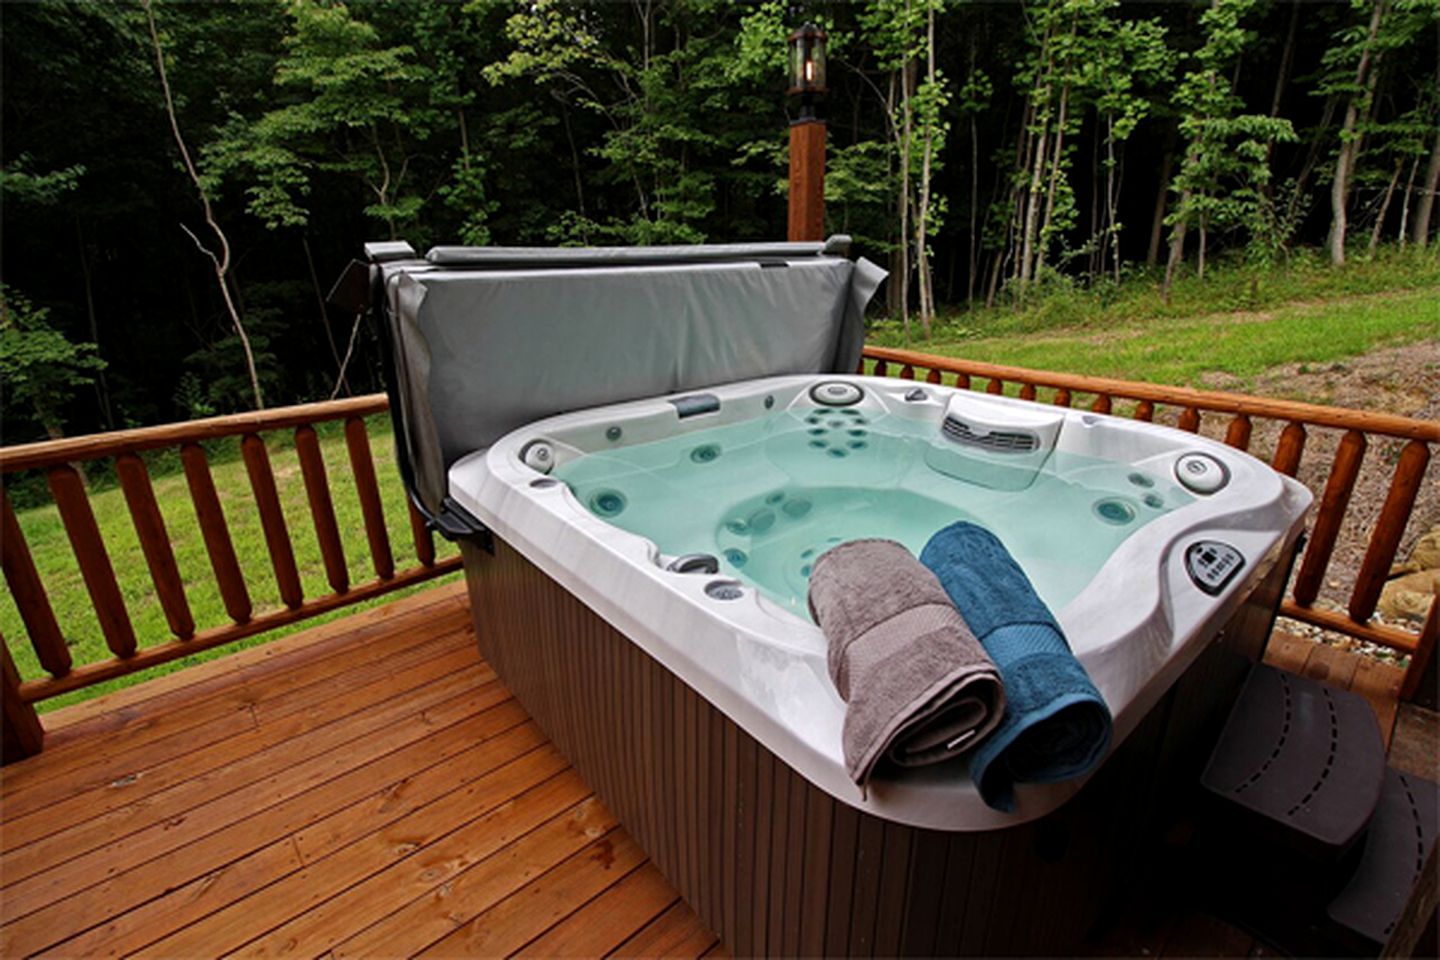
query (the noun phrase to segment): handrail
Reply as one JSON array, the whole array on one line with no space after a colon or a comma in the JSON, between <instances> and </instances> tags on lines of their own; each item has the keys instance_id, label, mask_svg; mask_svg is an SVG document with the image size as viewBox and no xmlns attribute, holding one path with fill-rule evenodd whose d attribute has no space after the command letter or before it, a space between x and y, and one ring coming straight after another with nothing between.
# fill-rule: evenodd
<instances>
[{"instance_id":1,"label":"handrail","mask_svg":"<svg viewBox=\"0 0 1440 960\"><path fill-rule=\"evenodd\" d=\"M1419 632L1372 622L1377 603L1431 460L1431 445L1440 444L1440 422L1399 416L1229 393L1022 368L899 349L866 346L859 369L873 361L875 376L892 375L913 381L920 372L929 383L942 384L942 374L953 374L955 387L975 389L998 395L1014 384L1022 399L1037 400L1040 388L1052 391L1051 402L1070 407L1076 394L1093 394L1092 411L1110 414L1117 399L1134 402L1133 418L1150 421L1162 405L1180 409L1175 422L1180 429L1198 433L1205 413L1229 415L1224 442L1241 450L1249 449L1256 419L1282 423L1270 465L1293 478L1298 473L1310 427L1344 431L1317 504L1311 535L1290 595L1280 606L1285 616L1411 655L1407 688L1414 692L1412 678L1424 670L1436 647L1436 601ZM1383 504L1343 613L1314 606L1329 583L1326 574L1368 446L1367 436L1403 441Z\"/></svg>"},{"instance_id":2,"label":"handrail","mask_svg":"<svg viewBox=\"0 0 1440 960\"><path fill-rule=\"evenodd\" d=\"M8 495L0 493L0 566L25 624L31 646L47 676L23 680L7 668L5 698L26 705L376 597L458 569L459 557L437 560L432 534L410 507L410 524L417 564L397 571L363 417L387 410L385 394L374 395L0 448L0 474L43 470L112 657L97 662L74 664ZM136 634L77 463L111 458L171 638L158 643ZM141 451L177 449L218 592L230 623L197 631L170 540ZM255 614L202 441L239 437L240 452L283 608ZM263 433L291 430L308 505L331 594L305 596ZM342 421L349 468L360 502L366 543L375 577L352 585L315 424Z\"/></svg>"}]
</instances>

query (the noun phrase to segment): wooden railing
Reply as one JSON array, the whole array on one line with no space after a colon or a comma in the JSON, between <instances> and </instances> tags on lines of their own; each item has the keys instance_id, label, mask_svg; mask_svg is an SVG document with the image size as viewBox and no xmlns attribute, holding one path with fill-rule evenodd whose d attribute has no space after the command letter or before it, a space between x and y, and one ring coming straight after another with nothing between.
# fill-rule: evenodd
<instances>
[{"instance_id":1,"label":"wooden railing","mask_svg":"<svg viewBox=\"0 0 1440 960\"><path fill-rule=\"evenodd\" d=\"M34 752L10 741L39 731L29 704L270 630L412 585L458 568L458 556L437 561L433 537L412 507L409 520L417 564L397 572L364 418L388 409L384 394L374 395L19 446L0 448L0 474L42 470L67 535L110 656L97 662L75 663L8 495L3 495L0 565L45 677L22 680L2 640L7 751ZM160 642L137 636L77 464L110 458L171 637ZM230 623L198 631L142 451L177 450L218 593ZM256 613L202 441L237 438L282 608ZM290 429L329 592L306 597L265 440L260 434ZM352 584L315 424L342 420L349 469L356 488L373 577Z\"/></svg>"},{"instance_id":2,"label":"wooden railing","mask_svg":"<svg viewBox=\"0 0 1440 960\"><path fill-rule=\"evenodd\" d=\"M1258 424L1278 428L1270 461L1275 470L1296 477L1312 430L1337 430L1340 435L1313 517L1310 536L1290 593L1280 608L1284 616L1411 655L1403 696L1412 697L1436 646L1438 601L1431 601L1428 616L1417 633L1372 620L1430 462L1432 445L1440 443L1440 422L1235 394L1017 368L896 349L866 347L861 370L871 361L874 374L948 385L1070 406L1084 396L1095 413L1124 413L1147 422L1170 413L1179 429L1201 432L1207 415L1222 417L1224 443L1249 452ZM1367 452L1377 438L1401 444L1385 497L1358 572L1340 611L1316 607L1316 601L1333 589L1326 574Z\"/></svg>"}]
</instances>

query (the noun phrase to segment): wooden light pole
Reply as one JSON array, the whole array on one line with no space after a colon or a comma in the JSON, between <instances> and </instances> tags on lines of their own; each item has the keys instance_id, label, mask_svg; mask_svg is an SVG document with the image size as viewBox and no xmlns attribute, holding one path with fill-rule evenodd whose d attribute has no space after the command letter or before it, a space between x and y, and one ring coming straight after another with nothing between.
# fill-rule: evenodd
<instances>
[{"instance_id":1,"label":"wooden light pole","mask_svg":"<svg viewBox=\"0 0 1440 960\"><path fill-rule=\"evenodd\" d=\"M800 97L800 113L790 126L788 241L818 241L824 238L824 188L826 125L816 114L815 101L825 90L825 32L812 24L806 24L790 35L790 94Z\"/></svg>"}]
</instances>

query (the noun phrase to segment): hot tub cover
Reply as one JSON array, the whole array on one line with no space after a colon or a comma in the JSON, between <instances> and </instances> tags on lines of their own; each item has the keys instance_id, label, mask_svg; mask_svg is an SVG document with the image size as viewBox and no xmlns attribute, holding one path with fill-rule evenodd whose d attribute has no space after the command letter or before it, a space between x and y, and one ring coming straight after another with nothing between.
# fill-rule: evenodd
<instances>
[{"instance_id":1,"label":"hot tub cover","mask_svg":"<svg viewBox=\"0 0 1440 960\"><path fill-rule=\"evenodd\" d=\"M438 517L444 508L449 465L524 424L567 411L774 375L855 371L863 345L863 310L887 273L868 261L847 259L848 237L825 242L597 248L495 248L435 247L421 260L406 243L368 244L372 298L383 341L390 347L389 389L399 456L412 497L428 516Z\"/></svg>"}]
</instances>

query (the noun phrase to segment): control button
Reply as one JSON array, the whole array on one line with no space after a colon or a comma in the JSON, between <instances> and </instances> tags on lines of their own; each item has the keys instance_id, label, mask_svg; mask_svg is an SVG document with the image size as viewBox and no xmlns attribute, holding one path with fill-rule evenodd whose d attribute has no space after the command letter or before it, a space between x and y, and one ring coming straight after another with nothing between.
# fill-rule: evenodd
<instances>
[{"instance_id":1,"label":"control button","mask_svg":"<svg viewBox=\"0 0 1440 960\"><path fill-rule=\"evenodd\" d=\"M1175 476L1182 485L1193 492L1201 494L1212 494L1224 487L1229 479L1228 470L1220 461L1210 455L1198 453L1187 453L1177 459L1174 469Z\"/></svg>"},{"instance_id":2,"label":"control button","mask_svg":"<svg viewBox=\"0 0 1440 960\"><path fill-rule=\"evenodd\" d=\"M1189 546L1185 555L1186 569L1193 583L1203 591L1212 596L1220 594L1246 564L1244 558L1236 548L1220 541L1199 541Z\"/></svg>"},{"instance_id":3,"label":"control button","mask_svg":"<svg viewBox=\"0 0 1440 960\"><path fill-rule=\"evenodd\" d=\"M816 402L826 406L837 407L850 406L860 401L864 395L861 388L851 383L840 381L831 381L815 385L810 392L811 398Z\"/></svg>"}]
</instances>

